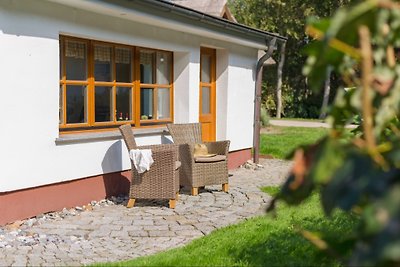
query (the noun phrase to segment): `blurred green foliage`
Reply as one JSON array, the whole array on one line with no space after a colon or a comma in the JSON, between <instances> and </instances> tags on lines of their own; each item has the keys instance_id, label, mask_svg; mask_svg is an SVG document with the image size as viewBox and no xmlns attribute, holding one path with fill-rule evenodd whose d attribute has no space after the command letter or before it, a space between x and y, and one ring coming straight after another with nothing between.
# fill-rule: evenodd
<instances>
[{"instance_id":1,"label":"blurred green foliage","mask_svg":"<svg viewBox=\"0 0 400 267\"><path fill-rule=\"evenodd\" d=\"M328 136L314 144L300 148L294 154L294 166L291 174L273 203L279 199L291 204L300 204L316 190L321 192L321 202L325 212L329 216L336 208L360 216L360 225L354 228L353 244L349 251L351 256L345 258L350 266L400 266L400 124L398 119L400 111L400 66L398 56L400 49L400 3L387 0L366 0L353 7L338 10L331 19L310 20L307 31L313 39L307 49L308 56L304 71L312 88L319 91L326 68L333 68L343 79L345 88L339 90L329 116L328 120L333 126ZM337 257L345 257L340 248L343 244L313 239L316 245L327 244L324 249ZM355 120L361 123L350 138L346 133L345 125Z\"/></svg>"}]
</instances>

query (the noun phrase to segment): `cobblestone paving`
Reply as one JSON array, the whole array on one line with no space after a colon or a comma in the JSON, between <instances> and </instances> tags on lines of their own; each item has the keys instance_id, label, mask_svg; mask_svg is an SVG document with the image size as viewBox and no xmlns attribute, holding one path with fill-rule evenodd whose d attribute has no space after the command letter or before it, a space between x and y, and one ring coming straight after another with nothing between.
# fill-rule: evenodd
<instances>
[{"instance_id":1,"label":"cobblestone paving","mask_svg":"<svg viewBox=\"0 0 400 267\"><path fill-rule=\"evenodd\" d=\"M0 266L79 266L96 262L120 261L154 253L175 247L182 246L194 239L208 234L214 230L263 213L271 198L259 190L260 186L280 184L284 179L290 167L290 162L280 160L262 159L261 164L265 167L255 170L243 168L231 171L229 194L222 192L220 186L207 187L197 196L190 196L187 191L181 192L180 198L175 209L168 209L168 202L146 201L137 200L135 207L128 209L124 206L128 200L115 198L103 201L86 206L54 213L44 214L40 216L0 228Z\"/></svg>"}]
</instances>

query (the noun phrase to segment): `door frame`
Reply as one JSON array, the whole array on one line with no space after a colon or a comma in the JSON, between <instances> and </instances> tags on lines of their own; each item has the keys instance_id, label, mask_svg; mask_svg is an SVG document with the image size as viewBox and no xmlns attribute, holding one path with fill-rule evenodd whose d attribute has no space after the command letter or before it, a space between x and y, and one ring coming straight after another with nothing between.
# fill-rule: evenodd
<instances>
[{"instance_id":1,"label":"door frame","mask_svg":"<svg viewBox=\"0 0 400 267\"><path fill-rule=\"evenodd\" d=\"M209 133L205 133L202 126L202 137L203 141L216 141L216 49L209 48L205 47L200 47L200 55L199 92L199 122L202 123L206 122L211 124L210 127ZM202 76L201 78L202 68L202 55L210 55L210 83L202 82ZM210 114L202 114L202 87L210 87Z\"/></svg>"}]
</instances>

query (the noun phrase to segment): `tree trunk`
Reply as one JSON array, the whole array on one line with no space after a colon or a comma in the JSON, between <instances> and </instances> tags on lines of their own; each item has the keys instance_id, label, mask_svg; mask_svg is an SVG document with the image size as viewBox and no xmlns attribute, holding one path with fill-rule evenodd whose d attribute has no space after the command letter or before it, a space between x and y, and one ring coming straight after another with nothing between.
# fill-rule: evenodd
<instances>
[{"instance_id":1,"label":"tree trunk","mask_svg":"<svg viewBox=\"0 0 400 267\"><path fill-rule=\"evenodd\" d=\"M323 103L322 101L321 112L319 118L319 119L323 119L325 118L327 114L326 114L329 101L330 91L330 83L331 71L329 67L327 70L327 71L325 83L324 88Z\"/></svg>"},{"instance_id":2,"label":"tree trunk","mask_svg":"<svg viewBox=\"0 0 400 267\"><path fill-rule=\"evenodd\" d=\"M285 59L285 52L286 42L283 42L281 46L280 54L280 58L278 66L277 75L277 81L276 98L277 102L276 118L281 118L282 108L282 90L281 92L282 86L282 71Z\"/></svg>"}]
</instances>

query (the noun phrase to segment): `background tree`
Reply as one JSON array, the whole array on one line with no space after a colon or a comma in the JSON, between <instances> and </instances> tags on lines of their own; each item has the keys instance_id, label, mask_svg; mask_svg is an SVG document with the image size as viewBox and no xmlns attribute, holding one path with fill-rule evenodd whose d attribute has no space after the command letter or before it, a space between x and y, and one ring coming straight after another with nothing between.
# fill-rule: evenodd
<instances>
[{"instance_id":1,"label":"background tree","mask_svg":"<svg viewBox=\"0 0 400 267\"><path fill-rule=\"evenodd\" d=\"M308 87L306 78L302 75L301 71L306 58L302 51L303 47L310 41L305 33L305 27L307 18L314 16L322 18L330 16L338 8L355 1L356 0L306 0L302 1L294 0L229 0L229 5L234 15L238 22L247 25L267 31L274 32L289 38L286 47L286 56L283 74L282 94L283 110L284 117L318 117L320 110L323 97L323 92L312 92ZM276 98L277 74L276 65L265 68L263 80L266 81L263 86L263 100L272 116L276 115ZM339 81L334 74L331 81L333 94ZM279 59L279 47L275 56L273 56L277 62Z\"/></svg>"}]
</instances>

